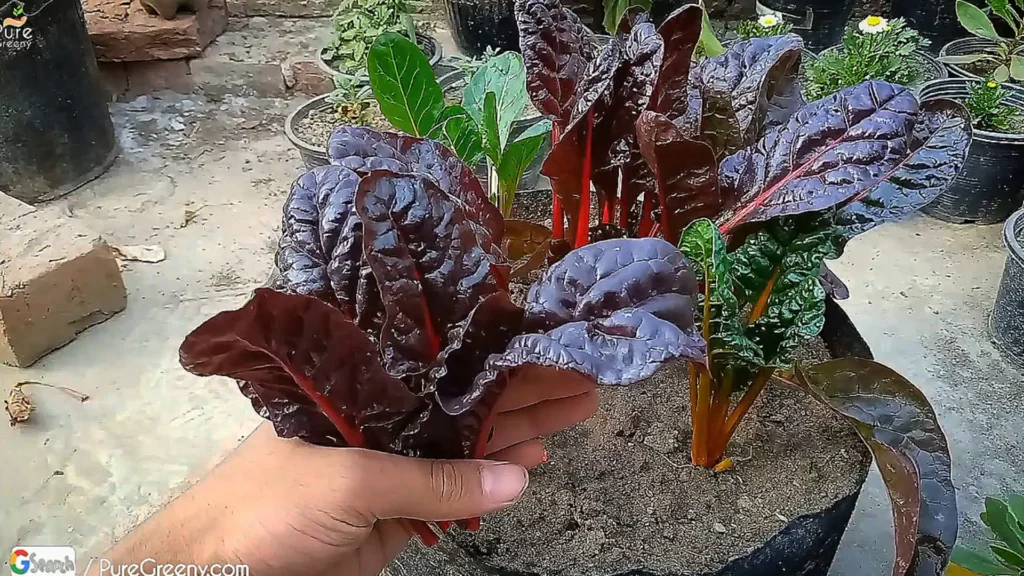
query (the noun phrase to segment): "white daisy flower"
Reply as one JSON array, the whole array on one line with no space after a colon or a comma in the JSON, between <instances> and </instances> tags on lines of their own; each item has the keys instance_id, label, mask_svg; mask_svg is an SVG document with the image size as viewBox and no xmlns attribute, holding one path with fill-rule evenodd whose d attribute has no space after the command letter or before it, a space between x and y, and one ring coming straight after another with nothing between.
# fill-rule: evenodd
<instances>
[{"instance_id":1,"label":"white daisy flower","mask_svg":"<svg viewBox=\"0 0 1024 576\"><path fill-rule=\"evenodd\" d=\"M861 32L869 34L875 34L889 29L889 24L888 20L879 16L869 16L859 23L859 28Z\"/></svg>"},{"instance_id":2,"label":"white daisy flower","mask_svg":"<svg viewBox=\"0 0 1024 576\"><path fill-rule=\"evenodd\" d=\"M758 20L759 25L765 28L772 28L780 24L782 20L780 15L777 13L769 13L761 16Z\"/></svg>"}]
</instances>

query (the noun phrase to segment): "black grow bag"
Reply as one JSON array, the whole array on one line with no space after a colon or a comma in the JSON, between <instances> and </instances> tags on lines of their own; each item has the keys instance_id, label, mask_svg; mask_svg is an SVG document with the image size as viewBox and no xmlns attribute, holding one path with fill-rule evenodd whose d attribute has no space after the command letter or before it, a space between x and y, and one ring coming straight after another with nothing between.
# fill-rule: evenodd
<instances>
[{"instance_id":1,"label":"black grow bag","mask_svg":"<svg viewBox=\"0 0 1024 576\"><path fill-rule=\"evenodd\" d=\"M101 83L98 68L86 29L80 0L28 0L25 4L20 26L8 25L0 33L0 192L26 202L39 202L62 196L100 175L110 166L116 155L116 139L107 107L108 95Z\"/></svg>"},{"instance_id":2,"label":"black grow bag","mask_svg":"<svg viewBox=\"0 0 1024 576\"><path fill-rule=\"evenodd\" d=\"M443 0L449 25L454 41L463 54L474 57L483 55L488 47L505 51L519 51L519 33L514 11L515 0Z\"/></svg>"},{"instance_id":3,"label":"black grow bag","mask_svg":"<svg viewBox=\"0 0 1024 576\"><path fill-rule=\"evenodd\" d=\"M768 10L781 13L787 21L793 24L795 33L803 37L808 48L815 52L840 43L854 9L858 4L858 0L757 0L759 11Z\"/></svg>"},{"instance_id":4,"label":"black grow bag","mask_svg":"<svg viewBox=\"0 0 1024 576\"><path fill-rule=\"evenodd\" d=\"M702 576L827 576L836 552L854 511L862 486L857 491L838 500L821 510L792 520L764 544L744 556L736 558L715 573ZM440 544L428 549L416 544L410 546L389 571L394 576L549 576L541 573L505 569L486 564L476 558L477 550L462 548L452 543L453 538L447 536ZM870 349L841 307L830 298L826 301L826 323L821 335L832 356L873 358ZM588 576L691 576L650 570L645 567L637 567L628 571L605 574L588 574Z\"/></svg>"},{"instance_id":5,"label":"black grow bag","mask_svg":"<svg viewBox=\"0 0 1024 576\"><path fill-rule=\"evenodd\" d=\"M964 168L950 187L922 210L926 214L944 221L955 223L991 224L1001 222L1021 206L1024 195L1024 135L1001 134L975 129L974 136ZM948 98L961 101L969 95L969 84L975 80L960 78L951 78L926 85L921 92L921 99ZM1024 91L1012 90L1004 103L1024 110Z\"/></svg>"},{"instance_id":6,"label":"black grow bag","mask_svg":"<svg viewBox=\"0 0 1024 576\"><path fill-rule=\"evenodd\" d=\"M891 16L905 18L910 26L932 42L930 49L934 52L952 40L967 35L957 19L954 0L891 0ZM970 0L976 5L984 7L984 1Z\"/></svg>"},{"instance_id":7,"label":"black grow bag","mask_svg":"<svg viewBox=\"0 0 1024 576\"><path fill-rule=\"evenodd\" d=\"M1004 242L1009 253L991 319L991 329L993 341L999 349L1019 363L1024 365L1024 245L1024 210L1020 210L1010 217L1004 228Z\"/></svg>"}]
</instances>

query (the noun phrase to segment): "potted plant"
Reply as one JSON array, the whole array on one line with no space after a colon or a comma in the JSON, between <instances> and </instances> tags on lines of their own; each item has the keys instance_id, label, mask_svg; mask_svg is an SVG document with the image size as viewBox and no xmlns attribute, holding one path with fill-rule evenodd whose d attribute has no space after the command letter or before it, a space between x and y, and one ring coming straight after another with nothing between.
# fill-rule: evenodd
<instances>
[{"instance_id":1,"label":"potted plant","mask_svg":"<svg viewBox=\"0 0 1024 576\"><path fill-rule=\"evenodd\" d=\"M340 0L331 17L332 37L317 53L317 61L320 68L329 75L341 73L353 74L365 67L370 48L377 37L388 32L405 33L421 48L433 67L442 59L442 49L436 39L418 30L412 18L408 0Z\"/></svg>"},{"instance_id":2,"label":"potted plant","mask_svg":"<svg viewBox=\"0 0 1024 576\"><path fill-rule=\"evenodd\" d=\"M992 498L986 498L984 511L980 516L989 533L987 550L982 551L958 545L954 550L951 563L947 572L948 576L1018 576L1024 569L1024 495L1010 494L1003 500Z\"/></svg>"},{"instance_id":3,"label":"potted plant","mask_svg":"<svg viewBox=\"0 0 1024 576\"><path fill-rule=\"evenodd\" d=\"M922 91L922 99L952 98L963 102L971 112L975 129L973 142L963 171L953 184L932 203L924 208L924 213L948 222L959 223L992 224L1001 222L1021 206L1024 196L1024 106L1024 92L1004 87L992 79L986 81L963 78L951 78L927 85Z\"/></svg>"},{"instance_id":4,"label":"potted plant","mask_svg":"<svg viewBox=\"0 0 1024 576\"><path fill-rule=\"evenodd\" d=\"M1010 217L1004 226L1004 243L1009 253L991 319L991 328L993 340L1000 350L1020 363L1024 364L1024 210L1020 210Z\"/></svg>"},{"instance_id":5,"label":"potted plant","mask_svg":"<svg viewBox=\"0 0 1024 576\"><path fill-rule=\"evenodd\" d=\"M473 57L483 56L488 48L509 51L518 50L519 41L513 9L515 0L444 0L444 6L451 32L457 46L463 54Z\"/></svg>"},{"instance_id":6,"label":"potted plant","mask_svg":"<svg viewBox=\"0 0 1024 576\"><path fill-rule=\"evenodd\" d=\"M996 29L996 21L977 6L964 0L956 0L956 12L958 21L973 37L954 40L945 45L940 52L939 60L947 65L955 76L977 79L992 77L998 82L1011 82L1019 85L1024 78L1024 18L1018 10L1024 10L1024 0L1014 0L1016 9L1011 3L987 0L991 14L999 17L1010 28L1010 37L1001 36Z\"/></svg>"},{"instance_id":7,"label":"potted plant","mask_svg":"<svg viewBox=\"0 0 1024 576\"><path fill-rule=\"evenodd\" d=\"M817 59L807 66L805 87L809 99L818 99L867 80L881 80L918 89L927 82L948 77L945 68L924 50L930 42L923 38L902 19L889 20L878 16L868 16L855 27L848 29L841 44L822 51Z\"/></svg>"}]
</instances>

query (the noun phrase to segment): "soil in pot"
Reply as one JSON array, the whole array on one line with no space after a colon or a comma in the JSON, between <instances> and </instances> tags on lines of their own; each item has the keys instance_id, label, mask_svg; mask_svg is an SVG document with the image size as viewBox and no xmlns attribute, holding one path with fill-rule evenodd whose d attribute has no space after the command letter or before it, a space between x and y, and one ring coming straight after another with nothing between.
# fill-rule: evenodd
<instances>
[{"instance_id":1,"label":"soil in pot","mask_svg":"<svg viewBox=\"0 0 1024 576\"><path fill-rule=\"evenodd\" d=\"M988 61L980 61L972 63L958 65L969 73L982 78L989 78L999 66L997 63ZM1020 84L1012 80L1012 78L1006 82L1015 86L1020 86Z\"/></svg>"},{"instance_id":2,"label":"soil in pot","mask_svg":"<svg viewBox=\"0 0 1024 576\"><path fill-rule=\"evenodd\" d=\"M727 453L737 462L734 470L719 474L689 466L690 418L686 366L674 366L629 389L602 389L600 413L591 420L550 438L546 444L552 460L531 473L531 484L523 501L508 510L485 518L480 533L455 531L433 550L414 544L390 569L391 576L478 576L482 575L605 576L642 568L655 573L701 574L718 570L731 560L760 546L795 517L822 510L860 490L871 459L854 432L829 411L799 391L773 385L761 397L753 415L742 426ZM829 358L820 339L797 355L809 363Z\"/></svg>"},{"instance_id":3,"label":"soil in pot","mask_svg":"<svg viewBox=\"0 0 1024 576\"><path fill-rule=\"evenodd\" d=\"M333 131L340 126L353 124L353 122L340 117L334 108L323 108L310 112L307 116L296 122L295 133L301 140L317 147L324 147ZM369 121L362 125L377 130L387 131L393 129L389 121L374 106L371 110Z\"/></svg>"}]
</instances>

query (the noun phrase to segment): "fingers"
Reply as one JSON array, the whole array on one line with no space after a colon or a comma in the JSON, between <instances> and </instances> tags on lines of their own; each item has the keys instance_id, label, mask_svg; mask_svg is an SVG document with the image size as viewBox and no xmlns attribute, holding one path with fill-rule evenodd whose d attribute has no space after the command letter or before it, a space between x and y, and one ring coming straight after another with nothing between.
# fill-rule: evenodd
<instances>
[{"instance_id":1,"label":"fingers","mask_svg":"<svg viewBox=\"0 0 1024 576\"><path fill-rule=\"evenodd\" d=\"M520 465L529 469L537 466L547 461L548 456L543 443L540 439L532 439L486 455L488 459L493 460L511 462Z\"/></svg>"},{"instance_id":2,"label":"fingers","mask_svg":"<svg viewBox=\"0 0 1024 576\"><path fill-rule=\"evenodd\" d=\"M349 493L344 495L362 513L372 519L404 518L431 521L451 520L476 517L509 506L520 499L529 481L526 469L517 464L479 460L444 461L407 458L395 455L362 450L351 450L348 457L357 460L340 463L349 473Z\"/></svg>"},{"instance_id":3,"label":"fingers","mask_svg":"<svg viewBox=\"0 0 1024 576\"><path fill-rule=\"evenodd\" d=\"M519 409L545 401L569 397L585 393L596 388L593 381L573 371L561 370L553 368L528 365L516 372L511 383L499 400L496 407L498 413Z\"/></svg>"},{"instance_id":4,"label":"fingers","mask_svg":"<svg viewBox=\"0 0 1024 576\"><path fill-rule=\"evenodd\" d=\"M488 452L495 452L531 439L552 434L587 419L598 410L598 395L595 389L581 395L548 401L525 408L496 415L493 436L487 446Z\"/></svg>"}]
</instances>

